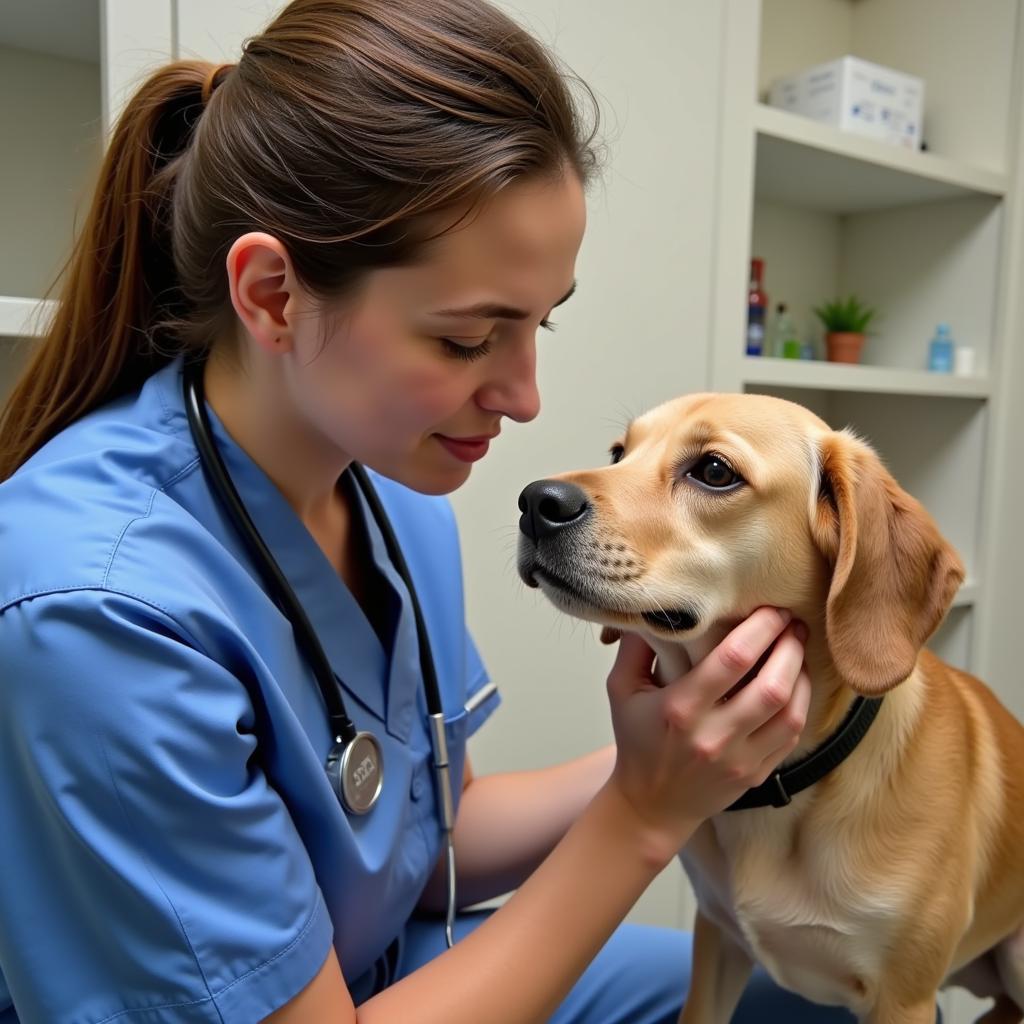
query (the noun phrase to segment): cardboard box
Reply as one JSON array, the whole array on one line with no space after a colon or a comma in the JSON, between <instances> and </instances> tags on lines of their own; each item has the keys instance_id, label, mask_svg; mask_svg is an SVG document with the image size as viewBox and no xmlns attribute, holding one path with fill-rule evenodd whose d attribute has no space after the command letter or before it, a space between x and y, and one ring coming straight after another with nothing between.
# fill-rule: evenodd
<instances>
[{"instance_id":1,"label":"cardboard box","mask_svg":"<svg viewBox=\"0 0 1024 1024\"><path fill-rule=\"evenodd\" d=\"M770 105L870 138L917 151L921 145L924 93L924 80L848 55L841 58L777 80L770 89L769 100Z\"/></svg>"}]
</instances>

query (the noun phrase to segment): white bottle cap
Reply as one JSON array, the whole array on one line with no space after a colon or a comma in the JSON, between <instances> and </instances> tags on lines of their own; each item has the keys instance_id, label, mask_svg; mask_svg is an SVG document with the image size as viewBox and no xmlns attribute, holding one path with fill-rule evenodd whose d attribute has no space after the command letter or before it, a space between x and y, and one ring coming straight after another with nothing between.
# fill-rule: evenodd
<instances>
[{"instance_id":1,"label":"white bottle cap","mask_svg":"<svg viewBox=\"0 0 1024 1024\"><path fill-rule=\"evenodd\" d=\"M962 345L956 345L954 355L954 372L959 375L964 376L972 376L975 372L975 351L973 347Z\"/></svg>"}]
</instances>

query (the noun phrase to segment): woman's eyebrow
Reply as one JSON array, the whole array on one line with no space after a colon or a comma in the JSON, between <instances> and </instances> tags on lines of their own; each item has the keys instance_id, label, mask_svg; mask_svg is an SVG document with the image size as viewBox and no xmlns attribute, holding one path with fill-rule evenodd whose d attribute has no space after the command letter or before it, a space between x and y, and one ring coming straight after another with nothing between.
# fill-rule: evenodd
<instances>
[{"instance_id":1,"label":"woman's eyebrow","mask_svg":"<svg viewBox=\"0 0 1024 1024\"><path fill-rule=\"evenodd\" d=\"M454 309L446 309L435 311L432 315L442 317L453 317L487 319L498 319L525 320L530 318L530 312L496 303L483 302L469 307ZM553 304L552 309L561 305L569 299L575 292L577 285L575 281L563 297Z\"/></svg>"}]
</instances>

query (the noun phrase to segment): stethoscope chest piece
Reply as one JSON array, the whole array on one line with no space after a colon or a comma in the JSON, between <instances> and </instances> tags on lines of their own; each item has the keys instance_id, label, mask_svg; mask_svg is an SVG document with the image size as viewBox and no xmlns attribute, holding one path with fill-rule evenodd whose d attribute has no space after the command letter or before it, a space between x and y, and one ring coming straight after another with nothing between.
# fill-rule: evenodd
<instances>
[{"instance_id":1,"label":"stethoscope chest piece","mask_svg":"<svg viewBox=\"0 0 1024 1024\"><path fill-rule=\"evenodd\" d=\"M359 815L367 813L375 804L382 790L383 776L383 756L379 742L372 733L361 731L347 744L338 737L329 753L325 768L332 785L348 812Z\"/></svg>"}]
</instances>

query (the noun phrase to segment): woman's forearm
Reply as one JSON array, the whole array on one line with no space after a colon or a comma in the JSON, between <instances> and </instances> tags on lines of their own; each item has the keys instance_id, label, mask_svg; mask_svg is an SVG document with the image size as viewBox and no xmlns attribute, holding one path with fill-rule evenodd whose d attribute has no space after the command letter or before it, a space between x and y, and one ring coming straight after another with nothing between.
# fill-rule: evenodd
<instances>
[{"instance_id":1,"label":"woman's forearm","mask_svg":"<svg viewBox=\"0 0 1024 1024\"><path fill-rule=\"evenodd\" d=\"M501 908L453 948L358 1008L359 1024L415 1019L423 1024L476 1024L483 1019L494 1024L528 1024L547 1019L647 886L673 856L675 846L650 833L623 797L611 785L603 787L549 856Z\"/></svg>"},{"instance_id":2,"label":"woman's forearm","mask_svg":"<svg viewBox=\"0 0 1024 1024\"><path fill-rule=\"evenodd\" d=\"M558 843L607 780L614 766L615 748L610 745L582 757L544 769L496 774L471 779L461 797L455 832L459 906L470 906L519 887ZM434 873L420 903L423 909L440 911L444 907L445 893L444 877L440 867Z\"/></svg>"}]
</instances>

